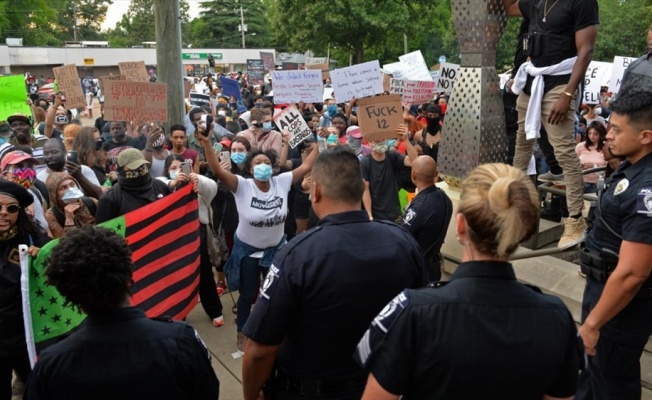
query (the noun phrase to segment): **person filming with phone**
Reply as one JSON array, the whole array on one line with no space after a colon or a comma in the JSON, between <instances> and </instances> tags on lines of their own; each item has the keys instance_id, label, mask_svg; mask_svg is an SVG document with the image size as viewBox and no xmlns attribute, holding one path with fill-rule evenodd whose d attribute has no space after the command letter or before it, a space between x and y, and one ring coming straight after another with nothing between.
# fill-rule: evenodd
<instances>
[{"instance_id":1,"label":"person filming with phone","mask_svg":"<svg viewBox=\"0 0 652 400\"><path fill-rule=\"evenodd\" d=\"M45 213L45 218L53 238L58 238L66 234L68 230L86 225L91 225L95 224L95 215L97 208L97 200L84 195L78 182L66 172L52 172L47 179L47 185L51 206Z\"/></svg>"}]
</instances>

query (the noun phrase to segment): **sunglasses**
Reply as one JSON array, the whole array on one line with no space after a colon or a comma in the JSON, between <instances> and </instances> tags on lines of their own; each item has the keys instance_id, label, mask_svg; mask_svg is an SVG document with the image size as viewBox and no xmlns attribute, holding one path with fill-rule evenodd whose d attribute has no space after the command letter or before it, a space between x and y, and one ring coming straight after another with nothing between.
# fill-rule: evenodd
<instances>
[{"instance_id":1,"label":"sunglasses","mask_svg":"<svg viewBox=\"0 0 652 400\"><path fill-rule=\"evenodd\" d=\"M16 205L17 204L4 205L0 204L0 210L3 208L5 208L8 213L13 214L17 213L20 209L20 206Z\"/></svg>"}]
</instances>

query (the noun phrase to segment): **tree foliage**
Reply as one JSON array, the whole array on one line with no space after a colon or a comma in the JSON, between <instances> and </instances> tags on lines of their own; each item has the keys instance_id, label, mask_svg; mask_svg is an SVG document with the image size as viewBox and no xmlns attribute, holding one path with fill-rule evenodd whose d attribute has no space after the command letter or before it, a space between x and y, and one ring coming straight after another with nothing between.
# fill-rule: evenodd
<instances>
[{"instance_id":1,"label":"tree foliage","mask_svg":"<svg viewBox=\"0 0 652 400\"><path fill-rule=\"evenodd\" d=\"M260 0L214 0L201 3L202 10L199 17L193 20L189 28L189 37L193 47L203 47L242 48L242 37L239 28L242 18L247 28L245 39L246 47L257 47L261 48L273 45L273 38L270 32L270 26L268 21L266 5Z\"/></svg>"},{"instance_id":2,"label":"tree foliage","mask_svg":"<svg viewBox=\"0 0 652 400\"><path fill-rule=\"evenodd\" d=\"M154 4L154 0L132 0L127 12L118 23L114 29L109 30L108 34L111 47L124 47L139 46L144 42L156 40L155 27ZM186 0L180 0L180 9L182 29L189 24L189 16L188 14L189 6ZM182 40L185 43L184 37Z\"/></svg>"},{"instance_id":3,"label":"tree foliage","mask_svg":"<svg viewBox=\"0 0 652 400\"><path fill-rule=\"evenodd\" d=\"M31 46L60 45L61 43L58 38L51 29L52 22L56 20L57 12L61 10L61 1L33 0L4 0L0 2L0 38L3 44L6 38L22 38L24 45Z\"/></svg>"},{"instance_id":4,"label":"tree foliage","mask_svg":"<svg viewBox=\"0 0 652 400\"><path fill-rule=\"evenodd\" d=\"M628 56L637 57L644 53L646 47L646 35L652 21L652 0L598 0L600 15L600 25L595 49L593 57L594 60L612 62L614 56Z\"/></svg>"}]
</instances>

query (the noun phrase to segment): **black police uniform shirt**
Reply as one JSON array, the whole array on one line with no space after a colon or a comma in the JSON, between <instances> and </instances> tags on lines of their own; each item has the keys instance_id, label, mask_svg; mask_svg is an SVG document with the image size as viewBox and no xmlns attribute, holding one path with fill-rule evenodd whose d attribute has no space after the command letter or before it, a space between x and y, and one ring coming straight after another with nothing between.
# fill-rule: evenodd
<instances>
[{"instance_id":1,"label":"black police uniform shirt","mask_svg":"<svg viewBox=\"0 0 652 400\"><path fill-rule=\"evenodd\" d=\"M134 400L151 399L164 400L217 399L219 394L219 382L211 365L210 355L195 330L186 323L149 320L141 310L134 308L124 308L103 316L89 315L80 329L69 337L43 351L30 377L25 394L25 400L48 399L73 400L80 399Z\"/></svg>"},{"instance_id":2,"label":"black police uniform shirt","mask_svg":"<svg viewBox=\"0 0 652 400\"><path fill-rule=\"evenodd\" d=\"M351 358L355 347L373 318L389 300L405 288L416 288L425 285L424 263L419 247L409 233L392 223L378 221L370 222L365 211L352 211L325 216L317 227L297 236L279 251L261 288L260 296L244 329L246 336L255 342L267 345L280 345L277 358L278 368L286 374L295 377L331 381L364 378L363 370Z\"/></svg>"},{"instance_id":3,"label":"black police uniform shirt","mask_svg":"<svg viewBox=\"0 0 652 400\"><path fill-rule=\"evenodd\" d=\"M633 164L625 160L606 181L607 187L600 197L595 216L594 227L588 234L585 245L591 252L599 254L604 248L615 254L620 254L621 239L617 235L621 236L624 241L652 244L652 235L649 227L652 222L652 152Z\"/></svg>"},{"instance_id":4,"label":"black police uniform shirt","mask_svg":"<svg viewBox=\"0 0 652 400\"><path fill-rule=\"evenodd\" d=\"M619 97L630 90L634 91L652 91L652 53L648 53L634 61L627 67L623 76L621 86L618 93Z\"/></svg>"},{"instance_id":5,"label":"black police uniform shirt","mask_svg":"<svg viewBox=\"0 0 652 400\"><path fill-rule=\"evenodd\" d=\"M438 253L444 240L445 234L452 215L452 202L444 192L434 185L433 185L419 192L411 202L405 212L401 226L409 231L414 236L423 252L426 260L432 260L434 254ZM427 250L429 254L425 254Z\"/></svg>"},{"instance_id":6,"label":"black police uniform shirt","mask_svg":"<svg viewBox=\"0 0 652 400\"><path fill-rule=\"evenodd\" d=\"M374 320L357 347L355 359L369 370L384 389L391 393L404 395L404 399L474 399L487 398L498 399L539 400L546 394L555 397L566 397L575 394L579 365L580 349L575 325L571 315L560 299L543 294L517 282L512 266L504 262L477 262L461 263L448 283L440 287L404 291L389 303Z\"/></svg>"},{"instance_id":7,"label":"black police uniform shirt","mask_svg":"<svg viewBox=\"0 0 652 400\"><path fill-rule=\"evenodd\" d=\"M546 8L543 0L519 0L519 8L524 18L530 20L529 32L541 32L546 36L547 46L543 50L541 55L531 57L532 64L537 67L542 67L554 65L577 55L577 48L575 42L575 33L589 26L599 24L598 5L596 0L567 0L559 1L553 6L551 1L546 2ZM567 84L570 79L570 74L557 76L549 75L544 76L545 93L557 86ZM526 87L526 93L530 94L530 89L533 78L529 76ZM548 12L545 16L547 22L543 22L545 7ZM533 46L530 40L530 48Z\"/></svg>"}]
</instances>

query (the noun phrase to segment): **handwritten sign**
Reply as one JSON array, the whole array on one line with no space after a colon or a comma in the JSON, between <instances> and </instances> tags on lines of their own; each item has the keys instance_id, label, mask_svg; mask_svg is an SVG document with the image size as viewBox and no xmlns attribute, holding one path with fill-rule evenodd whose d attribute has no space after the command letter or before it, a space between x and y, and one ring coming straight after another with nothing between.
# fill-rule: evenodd
<instances>
[{"instance_id":1,"label":"handwritten sign","mask_svg":"<svg viewBox=\"0 0 652 400\"><path fill-rule=\"evenodd\" d=\"M408 65L401 62L394 62L396 63L387 64L383 65L383 69L386 74L391 74L393 78L402 79L407 78L407 71L410 67Z\"/></svg>"},{"instance_id":2,"label":"handwritten sign","mask_svg":"<svg viewBox=\"0 0 652 400\"><path fill-rule=\"evenodd\" d=\"M401 95L402 101L407 103L418 104L425 103L431 100L433 96L432 93L436 86L436 82L432 81L412 81L404 79L396 79L392 78L390 84L390 93Z\"/></svg>"},{"instance_id":3,"label":"handwritten sign","mask_svg":"<svg viewBox=\"0 0 652 400\"><path fill-rule=\"evenodd\" d=\"M247 67L248 81L252 84L256 85L260 85L263 83L264 71L264 65L263 60L259 59L246 59Z\"/></svg>"},{"instance_id":4,"label":"handwritten sign","mask_svg":"<svg viewBox=\"0 0 652 400\"><path fill-rule=\"evenodd\" d=\"M274 55L274 53L270 52L259 52L260 59L263 61L264 69L269 72L275 70Z\"/></svg>"},{"instance_id":5,"label":"handwritten sign","mask_svg":"<svg viewBox=\"0 0 652 400\"><path fill-rule=\"evenodd\" d=\"M622 79L626 70L632 62L637 59L633 57L628 57L616 56L614 59L612 73L610 78L609 91L613 93L617 93L620 89Z\"/></svg>"},{"instance_id":6,"label":"handwritten sign","mask_svg":"<svg viewBox=\"0 0 652 400\"><path fill-rule=\"evenodd\" d=\"M403 123L402 107L401 102L400 95L394 93L393 95L379 96L361 99L358 102L358 110L357 115L360 128L365 140L372 141L387 139L396 137L396 129L398 125Z\"/></svg>"},{"instance_id":7,"label":"handwritten sign","mask_svg":"<svg viewBox=\"0 0 652 400\"><path fill-rule=\"evenodd\" d=\"M84 92L82 88L76 65L75 64L71 64L53 68L53 73L58 83L59 90L64 94L66 101L64 104L65 109L74 109L82 107L86 107L86 100Z\"/></svg>"},{"instance_id":8,"label":"handwritten sign","mask_svg":"<svg viewBox=\"0 0 652 400\"><path fill-rule=\"evenodd\" d=\"M592 61L588 67L585 74L583 100L583 104L599 104L601 100L600 97L600 90L602 85L604 74L608 71L610 63L594 61Z\"/></svg>"},{"instance_id":9,"label":"handwritten sign","mask_svg":"<svg viewBox=\"0 0 652 400\"><path fill-rule=\"evenodd\" d=\"M276 104L290 104L302 101L309 103L315 103L322 102L323 89L322 74L319 70L300 70L295 71L275 71L270 73L272 80L272 85L274 96L274 100Z\"/></svg>"},{"instance_id":10,"label":"handwritten sign","mask_svg":"<svg viewBox=\"0 0 652 400\"><path fill-rule=\"evenodd\" d=\"M20 75L14 75L12 76L4 76L0 77L0 121L4 121L11 115L17 113L21 113L29 116L31 113L30 107L26 104L27 98L27 93L25 83L24 76Z\"/></svg>"},{"instance_id":11,"label":"handwritten sign","mask_svg":"<svg viewBox=\"0 0 652 400\"><path fill-rule=\"evenodd\" d=\"M126 80L130 81L139 82L149 82L149 77L144 61L140 61L138 62L119 62L118 64L121 76L125 74Z\"/></svg>"},{"instance_id":12,"label":"handwritten sign","mask_svg":"<svg viewBox=\"0 0 652 400\"><path fill-rule=\"evenodd\" d=\"M306 57L305 60L305 66L313 65L318 64L323 64L328 63L328 58L326 57Z\"/></svg>"},{"instance_id":13,"label":"handwritten sign","mask_svg":"<svg viewBox=\"0 0 652 400\"><path fill-rule=\"evenodd\" d=\"M460 65L447 63L441 63L440 68L438 80L438 85L441 90L442 91L451 93L459 72Z\"/></svg>"},{"instance_id":14,"label":"handwritten sign","mask_svg":"<svg viewBox=\"0 0 652 400\"><path fill-rule=\"evenodd\" d=\"M313 136L313 134L302 115L294 105L286 108L273 117L275 123L280 129L289 131L291 135L289 142L290 147L294 149L301 142Z\"/></svg>"},{"instance_id":15,"label":"handwritten sign","mask_svg":"<svg viewBox=\"0 0 652 400\"><path fill-rule=\"evenodd\" d=\"M167 121L167 83L157 83L125 81L108 81L103 84L105 84L105 90L104 119L112 121L140 121L163 122Z\"/></svg>"},{"instance_id":16,"label":"handwritten sign","mask_svg":"<svg viewBox=\"0 0 652 400\"><path fill-rule=\"evenodd\" d=\"M412 80L431 80L429 70L426 64L422 54L420 50L418 50L401 56L400 55L399 59L402 63L407 65L407 69L404 76Z\"/></svg>"},{"instance_id":17,"label":"handwritten sign","mask_svg":"<svg viewBox=\"0 0 652 400\"><path fill-rule=\"evenodd\" d=\"M210 96L205 94L191 92L193 93L189 93L189 100L192 106L202 106L206 105L210 106Z\"/></svg>"},{"instance_id":18,"label":"handwritten sign","mask_svg":"<svg viewBox=\"0 0 652 400\"><path fill-rule=\"evenodd\" d=\"M317 64L305 65L306 69L313 70L321 70L322 72L322 78L323 80L330 79L330 67L329 63L319 63L321 64Z\"/></svg>"},{"instance_id":19,"label":"handwritten sign","mask_svg":"<svg viewBox=\"0 0 652 400\"><path fill-rule=\"evenodd\" d=\"M331 77L336 99L340 101L346 101L354 97L361 98L375 95L383 92L383 75L378 60L368 62L347 67L331 71Z\"/></svg>"},{"instance_id":20,"label":"handwritten sign","mask_svg":"<svg viewBox=\"0 0 652 400\"><path fill-rule=\"evenodd\" d=\"M109 81L115 81L126 80L126 77L123 75L113 75L109 76L102 76L98 78L98 82L101 90L104 92L104 82Z\"/></svg>"}]
</instances>

